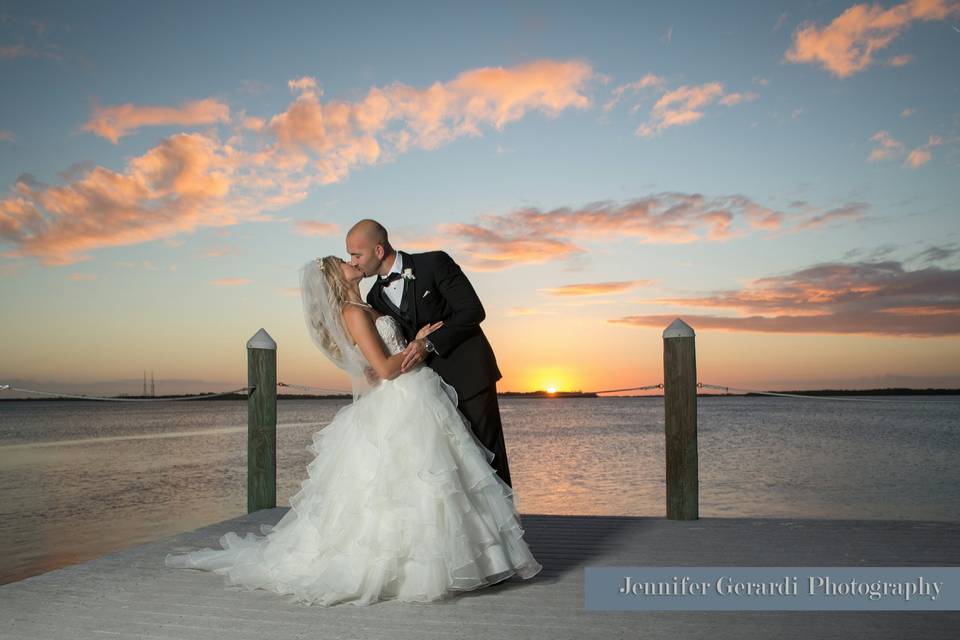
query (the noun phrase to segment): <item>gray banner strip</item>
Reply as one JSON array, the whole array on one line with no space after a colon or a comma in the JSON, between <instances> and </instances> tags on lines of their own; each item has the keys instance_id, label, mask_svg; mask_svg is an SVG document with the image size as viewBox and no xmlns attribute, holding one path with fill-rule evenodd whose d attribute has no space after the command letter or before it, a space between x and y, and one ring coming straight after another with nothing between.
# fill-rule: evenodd
<instances>
[{"instance_id":1,"label":"gray banner strip","mask_svg":"<svg viewBox=\"0 0 960 640\"><path fill-rule=\"evenodd\" d=\"M618 567L585 567L584 605L586 610L854 610L899 611L960 610L960 567L754 567L680 566Z\"/></svg>"}]
</instances>

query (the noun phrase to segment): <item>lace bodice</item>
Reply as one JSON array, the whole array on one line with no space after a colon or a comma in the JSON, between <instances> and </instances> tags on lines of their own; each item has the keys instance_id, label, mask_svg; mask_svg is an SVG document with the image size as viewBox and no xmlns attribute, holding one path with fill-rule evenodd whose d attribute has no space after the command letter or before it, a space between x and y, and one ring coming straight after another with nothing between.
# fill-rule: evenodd
<instances>
[{"instance_id":1,"label":"lace bodice","mask_svg":"<svg viewBox=\"0 0 960 640\"><path fill-rule=\"evenodd\" d=\"M399 323L392 316L386 315L382 315L377 318L375 324L380 335L390 354L394 355L404 350L407 346L407 342L402 333Z\"/></svg>"}]
</instances>

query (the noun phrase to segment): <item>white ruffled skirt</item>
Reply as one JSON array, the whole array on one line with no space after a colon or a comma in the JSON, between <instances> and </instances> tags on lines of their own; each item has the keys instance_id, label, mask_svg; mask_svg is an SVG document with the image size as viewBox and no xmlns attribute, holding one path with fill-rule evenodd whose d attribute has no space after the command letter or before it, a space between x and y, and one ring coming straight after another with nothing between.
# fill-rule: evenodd
<instances>
[{"instance_id":1,"label":"white ruffled skirt","mask_svg":"<svg viewBox=\"0 0 960 640\"><path fill-rule=\"evenodd\" d=\"M289 499L291 508L276 525L260 525L262 536L229 532L220 538L221 548L166 555L165 566L214 571L242 590L263 589L292 596L297 602L326 606L342 603L365 605L391 599L412 602L435 602L459 592L474 590L517 575L527 580L542 570L526 544L511 490L489 464L495 455L480 444L457 409L455 392L430 367L423 366L380 384L363 397L339 411L329 425L316 432L308 450L315 455L301 490Z\"/></svg>"}]
</instances>

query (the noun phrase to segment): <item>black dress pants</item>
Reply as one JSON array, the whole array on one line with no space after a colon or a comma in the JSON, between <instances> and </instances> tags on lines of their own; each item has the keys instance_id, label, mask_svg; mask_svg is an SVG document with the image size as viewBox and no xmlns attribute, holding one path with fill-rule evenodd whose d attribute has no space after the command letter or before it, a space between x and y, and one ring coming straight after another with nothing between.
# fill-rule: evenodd
<instances>
[{"instance_id":1,"label":"black dress pants","mask_svg":"<svg viewBox=\"0 0 960 640\"><path fill-rule=\"evenodd\" d=\"M484 446L496 455L490 464L497 472L500 478L512 487L506 449L495 384L485 390L466 399L459 399L458 408L470 422L473 432Z\"/></svg>"}]
</instances>

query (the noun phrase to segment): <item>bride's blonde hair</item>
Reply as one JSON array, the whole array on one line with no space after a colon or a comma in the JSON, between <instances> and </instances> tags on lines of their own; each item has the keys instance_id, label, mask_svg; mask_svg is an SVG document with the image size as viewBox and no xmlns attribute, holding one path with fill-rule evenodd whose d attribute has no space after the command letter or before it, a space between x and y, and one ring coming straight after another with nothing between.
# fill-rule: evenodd
<instances>
[{"instance_id":1,"label":"bride's blonde hair","mask_svg":"<svg viewBox=\"0 0 960 640\"><path fill-rule=\"evenodd\" d=\"M343 261L337 256L329 255L317 260L331 296L329 302L335 304L337 309L340 313L336 314L336 321L342 322L342 311L349 298L349 287L343 276L340 265ZM338 358L344 357L337 343L326 326L321 324L316 325L317 335L323 347L328 350ZM344 326L344 333L347 333Z\"/></svg>"}]
</instances>

